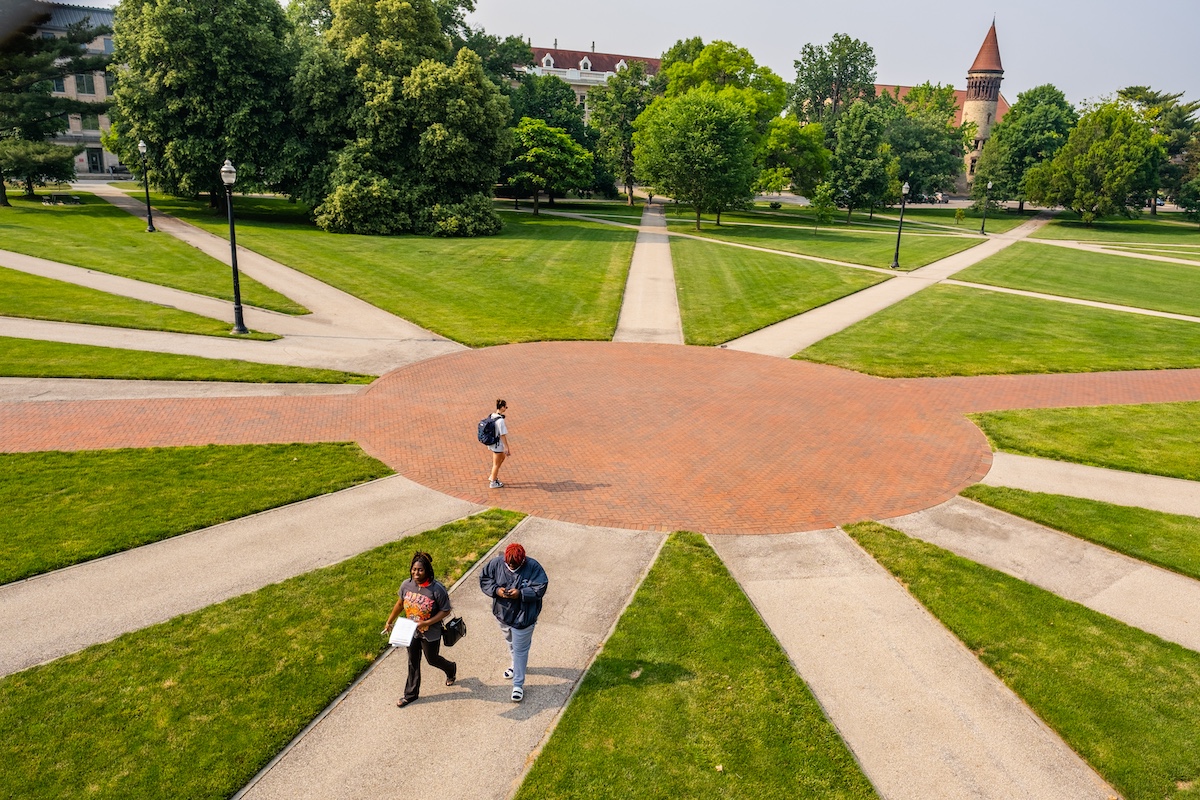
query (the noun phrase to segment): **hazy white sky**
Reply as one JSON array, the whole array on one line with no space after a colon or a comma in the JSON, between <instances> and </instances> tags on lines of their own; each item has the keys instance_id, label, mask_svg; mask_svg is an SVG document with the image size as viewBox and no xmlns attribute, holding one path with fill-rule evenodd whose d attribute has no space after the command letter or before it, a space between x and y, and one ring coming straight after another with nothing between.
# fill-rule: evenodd
<instances>
[{"instance_id":1,"label":"hazy white sky","mask_svg":"<svg viewBox=\"0 0 1200 800\"><path fill-rule=\"evenodd\" d=\"M1056 84L1074 102L1099 98L1127 85L1146 84L1162 90L1186 92L1189 99L1200 98L1200 0L1007 0L986 5L952 0L722 0L479 0L472 22L495 34L527 36L538 46L589 49L632 55L657 56L678 39L698 35L707 41L724 38L750 50L760 64L767 64L789 82L794 79L793 63L804 43L825 43L837 31L868 42L876 52L880 83L911 84L929 80L965 88L965 75L995 14L1005 77L1001 90L1011 102L1021 91L1046 82ZM112 6L116 0L68 0L77 4Z\"/></svg>"}]
</instances>

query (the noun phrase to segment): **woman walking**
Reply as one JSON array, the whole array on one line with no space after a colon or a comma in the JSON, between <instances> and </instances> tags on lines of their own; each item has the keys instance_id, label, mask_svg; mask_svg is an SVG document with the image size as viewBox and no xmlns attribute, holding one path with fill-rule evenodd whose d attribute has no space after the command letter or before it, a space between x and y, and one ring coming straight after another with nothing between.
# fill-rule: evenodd
<instances>
[{"instance_id":1,"label":"woman walking","mask_svg":"<svg viewBox=\"0 0 1200 800\"><path fill-rule=\"evenodd\" d=\"M421 680L421 652L430 665L446 673L446 686L455 684L457 668L455 664L440 655L442 621L452 610L447 590L435 579L431 555L417 550L410 561L410 578L400 585L397 601L384 626L384 634L389 634L396 620L401 614L417 623L417 629L408 648L408 671L404 693L396 705L402 708L418 699Z\"/></svg>"}]
</instances>

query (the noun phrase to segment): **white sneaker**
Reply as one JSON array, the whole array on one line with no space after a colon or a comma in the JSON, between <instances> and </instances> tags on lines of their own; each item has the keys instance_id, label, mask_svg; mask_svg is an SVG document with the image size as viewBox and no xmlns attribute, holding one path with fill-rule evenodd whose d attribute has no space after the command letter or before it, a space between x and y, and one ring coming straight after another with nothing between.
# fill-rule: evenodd
<instances>
[{"instance_id":1,"label":"white sneaker","mask_svg":"<svg viewBox=\"0 0 1200 800\"><path fill-rule=\"evenodd\" d=\"M513 702L521 702L523 699L523 687L513 687L511 698Z\"/></svg>"},{"instance_id":2,"label":"white sneaker","mask_svg":"<svg viewBox=\"0 0 1200 800\"><path fill-rule=\"evenodd\" d=\"M497 480L492 480L494 481L490 481L489 488L493 489L502 488L505 486L501 481Z\"/></svg>"},{"instance_id":3,"label":"white sneaker","mask_svg":"<svg viewBox=\"0 0 1200 800\"><path fill-rule=\"evenodd\" d=\"M510 667L504 671L503 676L506 680L511 680L514 675L514 670Z\"/></svg>"}]
</instances>

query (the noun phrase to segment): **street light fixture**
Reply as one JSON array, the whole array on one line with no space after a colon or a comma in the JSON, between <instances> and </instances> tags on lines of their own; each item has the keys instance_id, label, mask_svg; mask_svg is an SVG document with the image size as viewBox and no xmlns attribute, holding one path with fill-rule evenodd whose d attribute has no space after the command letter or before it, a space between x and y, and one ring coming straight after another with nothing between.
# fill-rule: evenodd
<instances>
[{"instance_id":1,"label":"street light fixture","mask_svg":"<svg viewBox=\"0 0 1200 800\"><path fill-rule=\"evenodd\" d=\"M993 181L989 181L986 185L985 198L985 202L983 210L983 214L980 231L981 235L986 235L985 225L986 226L987 211L990 204L990 192L994 185Z\"/></svg>"},{"instance_id":2,"label":"street light fixture","mask_svg":"<svg viewBox=\"0 0 1200 800\"><path fill-rule=\"evenodd\" d=\"M225 185L229 226L229 232L234 295L234 310L235 320L232 334L248 334L249 332L244 323L240 294L239 272L237 262L237 252L232 201L232 189L237 177L236 170L228 158L220 170L221 179Z\"/></svg>"},{"instance_id":3,"label":"street light fixture","mask_svg":"<svg viewBox=\"0 0 1200 800\"><path fill-rule=\"evenodd\" d=\"M137 149L141 157L147 216L147 225L146 232L156 232L153 221L148 188L148 175L146 155L147 151L147 146L143 139L138 141Z\"/></svg>"},{"instance_id":4,"label":"street light fixture","mask_svg":"<svg viewBox=\"0 0 1200 800\"><path fill-rule=\"evenodd\" d=\"M899 254L901 234L903 223L906 200L910 190L909 182L905 182L901 188L902 195L901 200L900 218L897 232L897 236L894 259L891 265L891 269L899 269Z\"/></svg>"}]
</instances>

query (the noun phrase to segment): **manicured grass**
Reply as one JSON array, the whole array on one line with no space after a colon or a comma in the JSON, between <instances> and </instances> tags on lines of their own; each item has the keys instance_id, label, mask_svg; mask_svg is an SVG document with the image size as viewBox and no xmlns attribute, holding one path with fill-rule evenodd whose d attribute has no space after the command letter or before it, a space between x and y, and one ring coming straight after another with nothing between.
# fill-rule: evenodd
<instances>
[{"instance_id":1,"label":"manicured grass","mask_svg":"<svg viewBox=\"0 0 1200 800\"><path fill-rule=\"evenodd\" d=\"M560 798L865 798L877 795L773 637L710 547L699 535L678 532L670 537L660 556L591 669L517 794L517 798Z\"/></svg>"},{"instance_id":2,"label":"manicured grass","mask_svg":"<svg viewBox=\"0 0 1200 800\"><path fill-rule=\"evenodd\" d=\"M259 383L370 383L374 377L330 370L272 365L229 359L211 359L173 354L62 343L0 336L0 377L35 377L223 381Z\"/></svg>"},{"instance_id":3,"label":"manicured grass","mask_svg":"<svg viewBox=\"0 0 1200 800\"><path fill-rule=\"evenodd\" d=\"M0 316L15 317L217 336L231 336L231 323L217 320L168 307L125 297L73 284L0 267ZM244 337L262 340L279 339L278 335L254 332Z\"/></svg>"},{"instance_id":4,"label":"manicured grass","mask_svg":"<svg viewBox=\"0 0 1200 800\"><path fill-rule=\"evenodd\" d=\"M1180 225L1175 222L1177 218L1165 215L1157 219L1147 214L1134 219L1108 218L1096 222L1090 227L1083 224L1079 217L1070 212L1062 212L1048 224L1035 233L1033 238L1076 240L1094 242L1140 242L1145 244L1160 243L1200 243L1200 227Z\"/></svg>"},{"instance_id":5,"label":"manicured grass","mask_svg":"<svg viewBox=\"0 0 1200 800\"><path fill-rule=\"evenodd\" d=\"M612 339L636 233L619 227L549 216L503 212L505 227L498 236L467 239L445 239L411 236L383 237L328 234L299 219L300 210L280 199L239 198L238 242L417 324L468 345L481 346L523 341ZM173 199L155 201L163 210L206 228L222 226L201 203Z\"/></svg>"},{"instance_id":6,"label":"manicured grass","mask_svg":"<svg viewBox=\"0 0 1200 800\"><path fill-rule=\"evenodd\" d=\"M1025 242L1018 243L956 274L954 279L1188 315L1200 315L1200 266L1192 267Z\"/></svg>"},{"instance_id":7,"label":"manicured grass","mask_svg":"<svg viewBox=\"0 0 1200 800\"><path fill-rule=\"evenodd\" d=\"M1128 800L1200 797L1200 654L1169 642L1023 582L876 523L861 523L846 530L894 575L1071 746Z\"/></svg>"},{"instance_id":8,"label":"manicured grass","mask_svg":"<svg viewBox=\"0 0 1200 800\"><path fill-rule=\"evenodd\" d=\"M25 254L232 301L232 281L229 267L165 233L145 233L145 219L132 215L91 194L72 191L82 202L76 206L42 206L40 200L30 201L11 194L13 207L0 209L0 247ZM245 304L291 314L305 314L307 309L243 274L240 279L242 300Z\"/></svg>"},{"instance_id":9,"label":"manicured grass","mask_svg":"<svg viewBox=\"0 0 1200 800\"><path fill-rule=\"evenodd\" d=\"M133 798L226 798L238 790L385 649L379 633L415 549L431 553L438 578L448 586L516 524L519 514L492 511L381 547L327 568L317 570L4 678L0 685L0 768L6 793L19 798L108 797Z\"/></svg>"},{"instance_id":10,"label":"manicured grass","mask_svg":"<svg viewBox=\"0 0 1200 800\"><path fill-rule=\"evenodd\" d=\"M633 206L629 206L622 202L604 201L556 200L552 206L543 202L539 205L541 210L583 214L594 214L606 216L619 216L640 219L644 208L644 202L639 201ZM511 199L506 203L502 200L497 200L497 207L502 210L512 209ZM531 210L533 202L525 200L521 202L520 207L524 210Z\"/></svg>"},{"instance_id":11,"label":"manicured grass","mask_svg":"<svg viewBox=\"0 0 1200 800\"><path fill-rule=\"evenodd\" d=\"M334 491L391 474L392 469L365 454L356 444L251 445L0 454L0 506L6 510L0 518L0 584L13 581Z\"/></svg>"},{"instance_id":12,"label":"manicured grass","mask_svg":"<svg viewBox=\"0 0 1200 800\"><path fill-rule=\"evenodd\" d=\"M894 257L895 237L877 233L825 227L815 231L810 227L797 229L777 226L727 226L705 225L699 233L687 222L673 220L668 224L671 231L694 234L703 237L875 267L889 267ZM980 238L935 235L931 236L912 235L902 238L900 261L902 270L912 270L977 245L984 241Z\"/></svg>"},{"instance_id":13,"label":"manicured grass","mask_svg":"<svg viewBox=\"0 0 1200 800\"><path fill-rule=\"evenodd\" d=\"M980 213L970 209L964 209L966 213L965 220L960 224L955 221L956 210L943 205L934 207L922 206L908 206L905 211L905 222L912 221L950 226L964 233L978 233L983 220ZM1010 211L989 211L986 221L986 233L991 234L1007 232L1022 224L1035 216L1038 211L1028 210L1023 213L1018 213L1014 210ZM892 209L889 214L898 215L898 209Z\"/></svg>"},{"instance_id":14,"label":"manicured grass","mask_svg":"<svg viewBox=\"0 0 1200 800\"><path fill-rule=\"evenodd\" d=\"M1111 246L1106 249L1164 257L1184 259L1192 261L1200 261L1200 249L1173 246L1149 247Z\"/></svg>"},{"instance_id":15,"label":"manicured grass","mask_svg":"<svg viewBox=\"0 0 1200 800\"><path fill-rule=\"evenodd\" d=\"M670 243L685 338L687 344L708 345L721 343L803 312L887 279L886 275L783 256L724 246L672 236Z\"/></svg>"},{"instance_id":16,"label":"manicured grass","mask_svg":"<svg viewBox=\"0 0 1200 800\"><path fill-rule=\"evenodd\" d=\"M1184 516L1078 498L980 484L964 490L963 496L1024 518L1193 578L1200 579L1200 518Z\"/></svg>"},{"instance_id":17,"label":"manicured grass","mask_svg":"<svg viewBox=\"0 0 1200 800\"><path fill-rule=\"evenodd\" d=\"M1069 408L1013 410L972 415L995 449L1019 454L1134 472L1154 474L1189 480L1200 480L1200 402L1167 403Z\"/></svg>"},{"instance_id":18,"label":"manicured grass","mask_svg":"<svg viewBox=\"0 0 1200 800\"><path fill-rule=\"evenodd\" d=\"M1200 367L1200 324L1072 305L1055 301L1001 294L980 289L950 285L935 285L806 349L796 357L887 377L902 377L1156 369Z\"/></svg>"}]
</instances>

